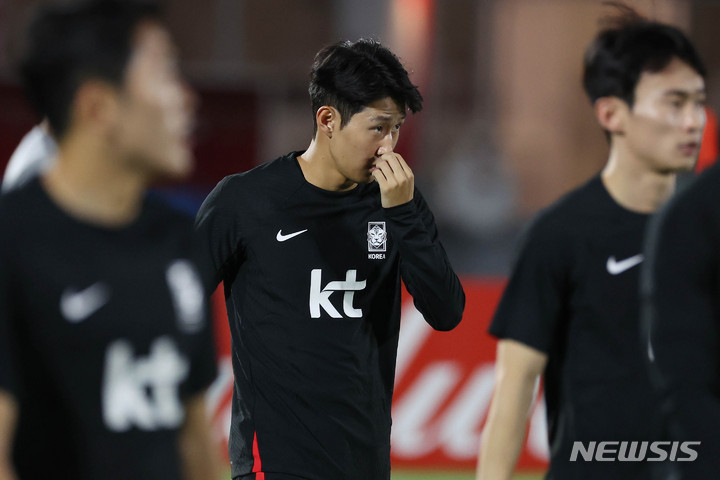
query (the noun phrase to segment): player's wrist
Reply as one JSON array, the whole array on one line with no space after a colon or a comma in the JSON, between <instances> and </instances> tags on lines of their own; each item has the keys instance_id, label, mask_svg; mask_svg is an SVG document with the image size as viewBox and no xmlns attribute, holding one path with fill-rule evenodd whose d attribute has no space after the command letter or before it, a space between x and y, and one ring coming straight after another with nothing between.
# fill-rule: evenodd
<instances>
[{"instance_id":1,"label":"player's wrist","mask_svg":"<svg viewBox=\"0 0 720 480\"><path fill-rule=\"evenodd\" d=\"M396 207L404 205L408 203L412 202L412 197L409 199L405 198L395 199L382 199L381 203L383 207L387 209Z\"/></svg>"}]
</instances>

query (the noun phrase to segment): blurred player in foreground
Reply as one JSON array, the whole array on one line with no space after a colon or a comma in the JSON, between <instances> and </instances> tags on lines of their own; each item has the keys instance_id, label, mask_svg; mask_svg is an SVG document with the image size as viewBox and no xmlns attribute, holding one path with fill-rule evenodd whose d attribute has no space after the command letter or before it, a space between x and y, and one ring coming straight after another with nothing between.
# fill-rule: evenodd
<instances>
[{"instance_id":1,"label":"blurred player in foreground","mask_svg":"<svg viewBox=\"0 0 720 480\"><path fill-rule=\"evenodd\" d=\"M697 457L693 462L676 463L676 476L667 479L700 480L720 477L720 368L720 204L718 200L720 189L720 165L716 164L709 168L687 188L676 196L652 221L647 233L646 260L642 273L643 313L643 340L647 343L651 374L662 400L662 410L667 426L668 440L696 451Z\"/></svg>"},{"instance_id":2,"label":"blurred player in foreground","mask_svg":"<svg viewBox=\"0 0 720 480\"><path fill-rule=\"evenodd\" d=\"M489 331L498 338L496 386L482 440L477 478L484 480L510 479L522 444L537 377L544 373L551 459L547 479L649 479L648 461L598 461L579 456L571 462L573 448L590 448L590 441L651 441L659 439L657 411L643 357L646 351L639 339L639 275L645 226L650 216L674 193L676 173L692 169L696 160L704 127L705 69L694 47L679 29L639 17L630 8L619 6L621 12L590 44L584 60L584 85L598 120L610 139L609 159L601 173L548 208L535 219L525 237L519 257Z\"/></svg>"},{"instance_id":3,"label":"blurred player in foreground","mask_svg":"<svg viewBox=\"0 0 720 480\"><path fill-rule=\"evenodd\" d=\"M401 277L429 324L439 330L451 330L461 321L465 295L440 243L431 211L414 185L413 173L401 156L393 151L407 110L417 112L423 100L401 63L389 50L372 40L333 44L318 53L311 72L310 93L315 130L308 150L291 152L249 172L226 177L207 198L197 217L198 228L208 240L216 276L214 285L223 280L232 336L235 380L230 448L233 478L256 480L311 479L377 480L390 478L390 413L401 310Z\"/></svg>"},{"instance_id":4,"label":"blurred player in foreground","mask_svg":"<svg viewBox=\"0 0 720 480\"><path fill-rule=\"evenodd\" d=\"M212 332L201 277L200 251L189 219L163 205L144 200L148 183L161 178L179 178L189 173L193 162L188 140L193 125L194 99L178 72L175 49L153 6L126 1L104 0L42 10L31 27L21 73L29 98L48 121L59 145L57 162L42 176L0 198L0 479L11 479L212 479L219 478L216 450L210 439L203 394L216 374Z\"/></svg>"}]
</instances>

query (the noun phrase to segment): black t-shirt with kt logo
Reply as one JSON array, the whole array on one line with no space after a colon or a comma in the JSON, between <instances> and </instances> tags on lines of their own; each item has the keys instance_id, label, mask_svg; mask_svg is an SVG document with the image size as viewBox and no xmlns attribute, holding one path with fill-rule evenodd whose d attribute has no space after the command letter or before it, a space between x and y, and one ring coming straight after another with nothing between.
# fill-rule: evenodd
<instances>
[{"instance_id":1,"label":"black t-shirt with kt logo","mask_svg":"<svg viewBox=\"0 0 720 480\"><path fill-rule=\"evenodd\" d=\"M199 260L201 255L190 219L158 203L146 200L139 218L126 228L102 228L74 219L55 205L36 178L24 187L0 198L0 387L17 398L21 411L14 444L14 462L20 479L51 478L78 480L179 479L178 433L185 417L183 400L204 390L216 376L213 338Z\"/></svg>"}]
</instances>

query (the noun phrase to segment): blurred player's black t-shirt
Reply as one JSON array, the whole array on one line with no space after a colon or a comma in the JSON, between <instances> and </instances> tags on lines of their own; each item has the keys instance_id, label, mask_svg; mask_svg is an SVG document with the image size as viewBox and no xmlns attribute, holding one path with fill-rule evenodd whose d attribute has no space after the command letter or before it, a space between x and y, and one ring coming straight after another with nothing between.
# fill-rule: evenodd
<instances>
[{"instance_id":1,"label":"blurred player's black t-shirt","mask_svg":"<svg viewBox=\"0 0 720 480\"><path fill-rule=\"evenodd\" d=\"M101 228L77 220L55 206L37 179L0 199L0 389L8 390L19 400L20 416L14 446L14 459L20 480L47 478L80 480L181 479L177 440L184 417L183 400L204 390L213 381L216 371L213 338L198 260L200 255L191 220L161 205L146 200L139 218L126 228Z\"/></svg>"},{"instance_id":2,"label":"blurred player's black t-shirt","mask_svg":"<svg viewBox=\"0 0 720 480\"><path fill-rule=\"evenodd\" d=\"M519 341L549 355L544 377L551 457L548 479L647 479L647 462L599 462L569 461L574 441L651 441L657 439L655 404L643 357L648 349L641 344L639 329L639 277L644 231L648 216L625 209L612 200L598 175L581 187L565 196L538 216L526 233L517 262L490 327L490 332L499 338Z\"/></svg>"},{"instance_id":3,"label":"blurred player's black t-shirt","mask_svg":"<svg viewBox=\"0 0 720 480\"><path fill-rule=\"evenodd\" d=\"M702 174L687 188L676 195L651 223L648 232L647 245L648 262L643 268L643 291L647 296L643 313L644 333L652 346L651 373L662 396L663 413L666 417L670 440L682 442L702 442L691 447L697 452L697 458L691 462L677 462L674 466L684 480L702 480L720 477L720 164L716 164Z\"/></svg>"},{"instance_id":4,"label":"blurred player's black t-shirt","mask_svg":"<svg viewBox=\"0 0 720 480\"><path fill-rule=\"evenodd\" d=\"M359 480L390 479L390 412L401 310L400 275L429 324L439 329L452 329L460 320L465 296L439 241L433 216L418 191L411 202L388 209L382 208L377 183L362 184L347 192L329 192L307 183L296 158L302 152L294 152L246 173L226 177L207 198L198 215L198 227L209 243L213 264L224 284L233 343L234 392L230 450L233 477L279 478L328 479Z\"/></svg>"}]
</instances>

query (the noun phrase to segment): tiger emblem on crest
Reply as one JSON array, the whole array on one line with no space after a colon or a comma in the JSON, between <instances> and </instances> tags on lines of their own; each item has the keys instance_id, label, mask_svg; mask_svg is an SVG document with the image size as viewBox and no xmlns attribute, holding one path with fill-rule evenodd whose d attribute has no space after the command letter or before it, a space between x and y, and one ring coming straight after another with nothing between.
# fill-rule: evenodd
<instances>
[{"instance_id":1,"label":"tiger emblem on crest","mask_svg":"<svg viewBox=\"0 0 720 480\"><path fill-rule=\"evenodd\" d=\"M385 222L369 222L368 227L367 239L368 241L368 252L386 252L387 236L385 226Z\"/></svg>"}]
</instances>

